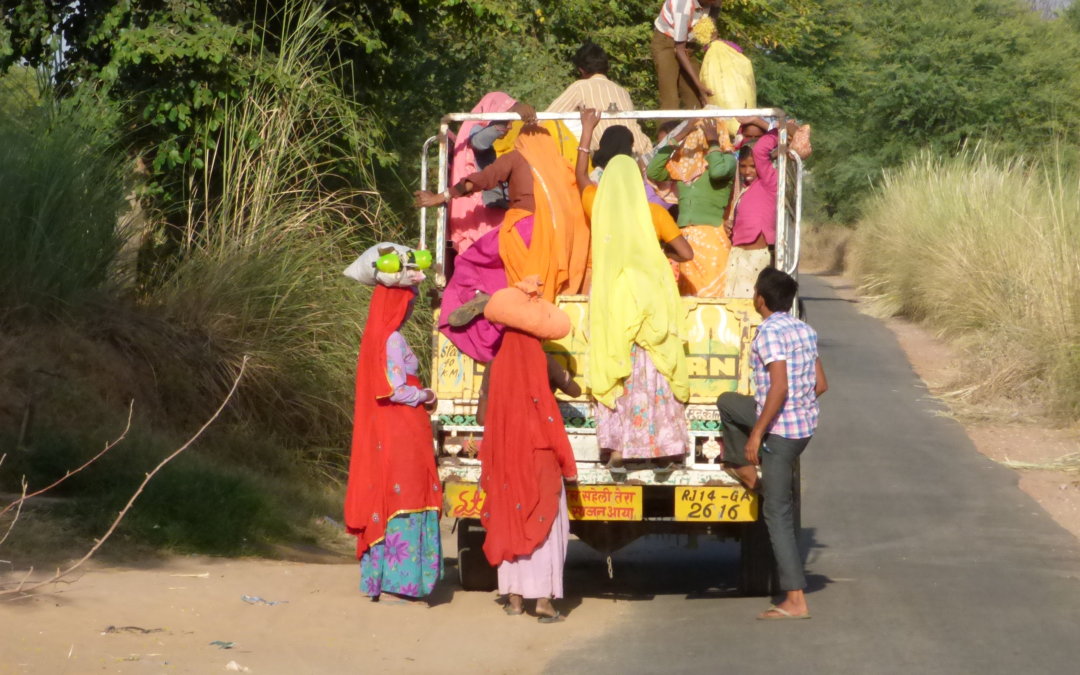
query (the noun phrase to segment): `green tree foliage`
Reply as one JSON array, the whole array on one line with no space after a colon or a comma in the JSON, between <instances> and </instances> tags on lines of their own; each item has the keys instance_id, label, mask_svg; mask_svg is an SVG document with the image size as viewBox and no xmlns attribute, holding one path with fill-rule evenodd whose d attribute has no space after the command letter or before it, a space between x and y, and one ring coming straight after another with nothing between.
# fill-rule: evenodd
<instances>
[{"instance_id":1,"label":"green tree foliage","mask_svg":"<svg viewBox=\"0 0 1080 675\"><path fill-rule=\"evenodd\" d=\"M352 68L340 71L340 84L358 105L366 106L369 159L384 168L384 179L400 155L411 158L442 113L470 108L485 92L500 89L543 108L575 77L568 58L586 38L598 42L612 53L612 78L628 87L641 107L655 106L655 82L647 46L652 25L661 0L327 0L318 3L330 53ZM143 157L148 172L147 191L161 210L182 216L190 202L189 184L202 182L203 158L216 140L225 104L271 78L284 9L298 0L45 0L2 0L5 38L0 53L0 67L25 60L33 65L52 64L62 41L63 55L55 75L63 93L92 86L115 104L131 150ZM722 31L745 44L772 47L796 44L812 20L813 0L728 0L721 15ZM416 169L406 163L406 180ZM383 182L401 195L408 191Z\"/></svg>"},{"instance_id":2,"label":"green tree foliage","mask_svg":"<svg viewBox=\"0 0 1080 675\"><path fill-rule=\"evenodd\" d=\"M853 3L840 0L824 0L812 21L813 31L793 48L781 48L756 55L761 103L785 106L817 126L814 178L816 197L827 216L849 221L856 213L859 200L886 167L896 166L921 148L949 154L976 140L988 139L1003 143L1008 150L1032 153L1055 137L1075 133L1080 112L1080 41L1064 20L1046 20L1023 3L1012 0L985 0L969 3L943 3L925 0L899 4L878 0Z\"/></svg>"}]
</instances>

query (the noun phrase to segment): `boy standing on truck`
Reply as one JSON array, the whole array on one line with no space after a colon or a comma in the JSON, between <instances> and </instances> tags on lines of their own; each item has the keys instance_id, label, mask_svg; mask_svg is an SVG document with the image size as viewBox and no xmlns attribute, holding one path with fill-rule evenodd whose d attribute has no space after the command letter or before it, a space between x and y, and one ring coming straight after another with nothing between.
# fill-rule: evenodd
<instances>
[{"instance_id":1,"label":"boy standing on truck","mask_svg":"<svg viewBox=\"0 0 1080 675\"><path fill-rule=\"evenodd\" d=\"M811 618L804 595L805 577L796 539L792 483L795 463L808 444L817 426L819 410L817 398L827 390L827 383L817 350L817 335L813 328L789 314L799 286L790 275L769 266L760 272L755 285L753 301L756 310L763 318L752 343L752 361L755 392L753 397L733 392L723 393L717 400L724 432L724 469L750 490L761 490L764 504L764 516L778 570L780 587L786 594L785 599L759 615L757 619L774 620ZM762 478L758 478L756 465L762 465Z\"/></svg>"}]
</instances>

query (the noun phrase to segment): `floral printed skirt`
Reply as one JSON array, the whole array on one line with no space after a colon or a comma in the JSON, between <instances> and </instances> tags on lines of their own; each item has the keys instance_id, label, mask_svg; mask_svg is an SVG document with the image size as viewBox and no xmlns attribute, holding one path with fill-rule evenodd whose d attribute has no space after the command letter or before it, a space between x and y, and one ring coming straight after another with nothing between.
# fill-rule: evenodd
<instances>
[{"instance_id":1,"label":"floral printed skirt","mask_svg":"<svg viewBox=\"0 0 1080 675\"><path fill-rule=\"evenodd\" d=\"M384 540L373 546L363 554L360 562L361 572L360 590L366 595L376 598L383 592L418 598L430 594L443 572L438 511L429 510L417 513L400 515L392 518L388 524Z\"/></svg>"},{"instance_id":2,"label":"floral printed skirt","mask_svg":"<svg viewBox=\"0 0 1080 675\"><path fill-rule=\"evenodd\" d=\"M667 379L655 367L646 351L635 344L632 348L632 373L624 382L624 393L617 399L614 411L602 404L596 403L597 434L600 447L621 452L624 459L649 459L684 455L688 452L689 440L685 416L685 406L674 397Z\"/></svg>"}]
</instances>

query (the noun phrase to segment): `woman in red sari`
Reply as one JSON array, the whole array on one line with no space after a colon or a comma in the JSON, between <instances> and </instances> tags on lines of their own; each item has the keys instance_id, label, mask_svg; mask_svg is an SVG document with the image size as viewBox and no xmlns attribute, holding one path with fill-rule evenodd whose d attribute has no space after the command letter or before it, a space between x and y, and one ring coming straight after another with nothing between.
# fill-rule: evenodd
<instances>
[{"instance_id":1,"label":"woman in red sari","mask_svg":"<svg viewBox=\"0 0 1080 675\"><path fill-rule=\"evenodd\" d=\"M563 597L563 572L569 536L569 522L564 485L577 479L576 463L549 380L548 361L538 338L508 327L496 357L491 363L483 439L479 455L482 465L481 485L486 497L481 509L481 521L487 531L483 549L490 564L498 568L499 593L507 596L506 614L519 615L524 612L524 599L536 599L536 613L541 624L562 621L562 615L554 607L551 599Z\"/></svg>"},{"instance_id":2,"label":"woman in red sari","mask_svg":"<svg viewBox=\"0 0 1080 675\"><path fill-rule=\"evenodd\" d=\"M429 594L443 573L439 529L442 492L434 461L430 420L425 408L435 405L435 393L421 387L416 375L418 361L398 330L411 313L417 293L415 288L377 285L373 293L358 359L353 443L344 513L347 530L357 536L357 555L361 562L361 591L377 602L385 594L397 601L417 600Z\"/></svg>"}]
</instances>

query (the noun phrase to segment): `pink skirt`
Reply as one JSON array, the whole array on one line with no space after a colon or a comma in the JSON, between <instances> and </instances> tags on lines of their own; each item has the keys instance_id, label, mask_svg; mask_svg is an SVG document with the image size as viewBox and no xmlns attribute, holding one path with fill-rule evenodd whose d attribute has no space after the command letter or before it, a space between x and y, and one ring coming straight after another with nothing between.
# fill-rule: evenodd
<instances>
[{"instance_id":1,"label":"pink skirt","mask_svg":"<svg viewBox=\"0 0 1080 675\"><path fill-rule=\"evenodd\" d=\"M613 410L600 403L596 405L597 434L599 446L604 449L620 452L624 459L651 459L686 455L689 447L689 438L685 414L685 405L675 398L666 377L657 371L646 350L635 344L632 348L632 373L624 382L624 392L617 400Z\"/></svg>"},{"instance_id":2,"label":"pink skirt","mask_svg":"<svg viewBox=\"0 0 1080 675\"><path fill-rule=\"evenodd\" d=\"M504 561L497 566L499 594L516 594L528 599L545 598L563 598L563 573L569 537L569 522L565 491L561 495L558 514L544 543L529 555L517 557L512 561Z\"/></svg>"}]
</instances>

